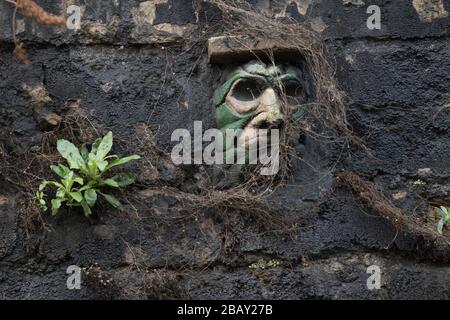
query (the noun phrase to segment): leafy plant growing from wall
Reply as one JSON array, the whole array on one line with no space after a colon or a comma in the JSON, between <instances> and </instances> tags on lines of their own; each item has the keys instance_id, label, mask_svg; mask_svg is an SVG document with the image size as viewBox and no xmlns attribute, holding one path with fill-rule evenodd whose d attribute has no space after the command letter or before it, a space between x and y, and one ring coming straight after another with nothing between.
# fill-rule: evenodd
<instances>
[{"instance_id":1,"label":"leafy plant growing from wall","mask_svg":"<svg viewBox=\"0 0 450 320\"><path fill-rule=\"evenodd\" d=\"M437 228L438 233L442 235L444 226L448 224L450 221L450 208L447 208L442 206L438 208L437 209L441 216L441 218L438 223Z\"/></svg>"},{"instance_id":2,"label":"leafy plant growing from wall","mask_svg":"<svg viewBox=\"0 0 450 320\"><path fill-rule=\"evenodd\" d=\"M46 195L44 191L47 186L56 189L55 196L51 201L51 211L52 215L56 215L63 203L71 207L81 206L86 216L90 215L99 195L103 196L105 200L115 208L121 207L120 201L112 195L104 193L104 189L108 187L119 189L131 185L135 180L133 175L128 173L117 174L111 177L105 177L108 172L114 167L124 164L132 160L140 159L139 155L133 155L121 158L115 155L107 155L111 150L113 143L113 137L112 132L108 132L103 138L99 138L93 143L90 152L84 144L79 150L72 142L62 139L57 141L57 150L67 162L67 166L62 164L54 165L51 166L52 171L62 178L58 181L43 181L35 195L36 200L43 211L48 209L45 199Z\"/></svg>"}]
</instances>

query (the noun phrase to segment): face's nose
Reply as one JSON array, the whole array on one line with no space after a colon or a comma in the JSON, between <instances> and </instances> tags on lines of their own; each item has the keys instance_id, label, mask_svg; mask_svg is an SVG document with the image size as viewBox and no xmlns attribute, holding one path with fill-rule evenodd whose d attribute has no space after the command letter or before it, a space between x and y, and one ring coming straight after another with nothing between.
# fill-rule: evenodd
<instances>
[{"instance_id":1,"label":"face's nose","mask_svg":"<svg viewBox=\"0 0 450 320\"><path fill-rule=\"evenodd\" d=\"M273 88L266 88L259 98L259 105L256 112L263 112L267 114L267 116L265 120L266 124L265 124L267 128L276 128L280 127L283 121L283 116L280 105L280 101L278 96Z\"/></svg>"}]
</instances>

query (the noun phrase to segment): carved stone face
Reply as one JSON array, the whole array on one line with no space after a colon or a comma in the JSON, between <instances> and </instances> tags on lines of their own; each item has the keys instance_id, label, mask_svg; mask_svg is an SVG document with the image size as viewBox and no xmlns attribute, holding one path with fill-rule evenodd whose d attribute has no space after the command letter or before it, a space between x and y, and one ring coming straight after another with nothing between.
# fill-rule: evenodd
<instances>
[{"instance_id":1,"label":"carved stone face","mask_svg":"<svg viewBox=\"0 0 450 320\"><path fill-rule=\"evenodd\" d=\"M300 68L289 65L267 65L258 61L252 61L237 68L230 73L225 81L217 90L214 97L214 103L216 107L216 120L218 128L222 130L229 129L243 129L241 136L250 137L250 140L238 139L238 148L246 149L259 139L258 129L273 129L281 127L288 110L295 112L300 106L306 102L307 92L304 76Z\"/></svg>"}]
</instances>

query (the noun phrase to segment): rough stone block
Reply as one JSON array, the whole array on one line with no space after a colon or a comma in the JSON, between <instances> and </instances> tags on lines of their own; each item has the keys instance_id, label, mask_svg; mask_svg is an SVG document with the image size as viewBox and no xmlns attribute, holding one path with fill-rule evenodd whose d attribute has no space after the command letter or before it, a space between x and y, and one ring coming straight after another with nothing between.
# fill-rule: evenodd
<instances>
[{"instance_id":1,"label":"rough stone block","mask_svg":"<svg viewBox=\"0 0 450 320\"><path fill-rule=\"evenodd\" d=\"M275 56L285 58L291 58L298 55L298 49L293 46L286 45L281 47L279 43L275 43L269 40L263 40L250 37L234 36L221 36L208 39L208 57L210 63L223 64L227 63L252 59L252 57L257 57L261 59L268 59L268 53L273 53Z\"/></svg>"}]
</instances>

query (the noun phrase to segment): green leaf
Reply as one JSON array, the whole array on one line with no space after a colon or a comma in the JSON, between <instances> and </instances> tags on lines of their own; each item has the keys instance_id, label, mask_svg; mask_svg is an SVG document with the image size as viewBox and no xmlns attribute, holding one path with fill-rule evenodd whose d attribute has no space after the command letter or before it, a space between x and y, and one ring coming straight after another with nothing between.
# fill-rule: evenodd
<instances>
[{"instance_id":1,"label":"green leaf","mask_svg":"<svg viewBox=\"0 0 450 320\"><path fill-rule=\"evenodd\" d=\"M61 139L57 141L57 149L63 158L67 159L70 153L73 153L78 150L75 145L74 146L71 142L64 139Z\"/></svg>"},{"instance_id":2,"label":"green leaf","mask_svg":"<svg viewBox=\"0 0 450 320\"><path fill-rule=\"evenodd\" d=\"M73 181L77 182L78 184L83 185L84 183L83 179L80 177L77 176L73 178Z\"/></svg>"},{"instance_id":3,"label":"green leaf","mask_svg":"<svg viewBox=\"0 0 450 320\"><path fill-rule=\"evenodd\" d=\"M81 155L85 162L87 162L89 154L89 152L86 146L86 145L83 144L80 150Z\"/></svg>"},{"instance_id":4,"label":"green leaf","mask_svg":"<svg viewBox=\"0 0 450 320\"><path fill-rule=\"evenodd\" d=\"M92 213L91 209L87 203L87 202L83 200L83 201L80 202L81 205L83 209L84 213L86 217L90 215Z\"/></svg>"},{"instance_id":5,"label":"green leaf","mask_svg":"<svg viewBox=\"0 0 450 320\"><path fill-rule=\"evenodd\" d=\"M58 212L58 211L61 206L61 200L56 198L54 199L52 199L51 202L52 207L51 210L52 210L51 212L54 217Z\"/></svg>"},{"instance_id":6,"label":"green leaf","mask_svg":"<svg viewBox=\"0 0 450 320\"><path fill-rule=\"evenodd\" d=\"M41 192L44 190L48 183L48 181L43 181L39 186L38 190Z\"/></svg>"},{"instance_id":7,"label":"green leaf","mask_svg":"<svg viewBox=\"0 0 450 320\"><path fill-rule=\"evenodd\" d=\"M48 208L45 201L44 200L40 200L39 203L39 207L40 205L41 210L45 211L44 212L48 210Z\"/></svg>"},{"instance_id":8,"label":"green leaf","mask_svg":"<svg viewBox=\"0 0 450 320\"><path fill-rule=\"evenodd\" d=\"M123 173L125 174L119 174L107 180L111 180L115 181L119 188L120 187L124 187L133 184L135 180L134 176L131 174Z\"/></svg>"},{"instance_id":9,"label":"green leaf","mask_svg":"<svg viewBox=\"0 0 450 320\"><path fill-rule=\"evenodd\" d=\"M80 192L90 189L97 185L98 182L94 180L89 181L86 185L85 185L78 190Z\"/></svg>"},{"instance_id":10,"label":"green leaf","mask_svg":"<svg viewBox=\"0 0 450 320\"><path fill-rule=\"evenodd\" d=\"M57 164L59 165L51 165L50 167L52 170L54 172L59 176L63 178L65 178L68 173L69 173L70 169L65 166L61 164Z\"/></svg>"},{"instance_id":11,"label":"green leaf","mask_svg":"<svg viewBox=\"0 0 450 320\"><path fill-rule=\"evenodd\" d=\"M102 138L97 138L92 145L90 155L91 153L94 157L96 155L98 147L100 144L102 140Z\"/></svg>"},{"instance_id":12,"label":"green leaf","mask_svg":"<svg viewBox=\"0 0 450 320\"><path fill-rule=\"evenodd\" d=\"M84 169L85 167L85 163L78 149L70 142L64 139L62 139L57 141L57 149L61 156L66 159L71 169Z\"/></svg>"},{"instance_id":13,"label":"green leaf","mask_svg":"<svg viewBox=\"0 0 450 320\"><path fill-rule=\"evenodd\" d=\"M65 198L65 192L63 188L59 188L56 193L56 197L62 200L63 199Z\"/></svg>"},{"instance_id":14,"label":"green leaf","mask_svg":"<svg viewBox=\"0 0 450 320\"><path fill-rule=\"evenodd\" d=\"M442 235L443 231L444 223L444 219L440 219L442 220L439 220L437 227L437 230L440 235Z\"/></svg>"},{"instance_id":15,"label":"green leaf","mask_svg":"<svg viewBox=\"0 0 450 320\"><path fill-rule=\"evenodd\" d=\"M56 188L64 188L64 187L61 183L54 181L48 181L48 185L49 185Z\"/></svg>"},{"instance_id":16,"label":"green leaf","mask_svg":"<svg viewBox=\"0 0 450 320\"><path fill-rule=\"evenodd\" d=\"M112 133L110 130L103 138L102 140L98 146L96 153L96 157L97 161L102 161L110 151L112 147L113 142L113 138Z\"/></svg>"},{"instance_id":17,"label":"green leaf","mask_svg":"<svg viewBox=\"0 0 450 320\"><path fill-rule=\"evenodd\" d=\"M447 208L443 206L442 206L438 208L440 213L443 218L445 218L447 216L448 212Z\"/></svg>"},{"instance_id":18,"label":"green leaf","mask_svg":"<svg viewBox=\"0 0 450 320\"><path fill-rule=\"evenodd\" d=\"M93 189L89 189L84 192L84 198L89 207L93 207L94 206L97 199L97 194L95 190Z\"/></svg>"},{"instance_id":19,"label":"green leaf","mask_svg":"<svg viewBox=\"0 0 450 320\"><path fill-rule=\"evenodd\" d=\"M115 197L114 196L102 193L101 193L102 195L108 203L112 205L114 208L118 208L122 206L122 205L119 200Z\"/></svg>"},{"instance_id":20,"label":"green leaf","mask_svg":"<svg viewBox=\"0 0 450 320\"><path fill-rule=\"evenodd\" d=\"M52 186L58 188L63 188L63 185L55 181L43 181L39 186L39 191L43 191L47 185Z\"/></svg>"},{"instance_id":21,"label":"green leaf","mask_svg":"<svg viewBox=\"0 0 450 320\"><path fill-rule=\"evenodd\" d=\"M43 199L43 193L39 191L37 191L34 196L34 199L38 201L39 203L40 199Z\"/></svg>"},{"instance_id":22,"label":"green leaf","mask_svg":"<svg viewBox=\"0 0 450 320\"><path fill-rule=\"evenodd\" d=\"M102 172L103 172L107 166L108 165L108 161L104 160L97 160L96 165L97 163L97 166L101 173Z\"/></svg>"},{"instance_id":23,"label":"green leaf","mask_svg":"<svg viewBox=\"0 0 450 320\"><path fill-rule=\"evenodd\" d=\"M76 201L79 203L81 203L83 201L83 197L80 192L70 192L70 196Z\"/></svg>"},{"instance_id":24,"label":"green leaf","mask_svg":"<svg viewBox=\"0 0 450 320\"><path fill-rule=\"evenodd\" d=\"M111 178L104 180L103 183L104 184L111 187L118 188L119 188L119 184L114 180Z\"/></svg>"},{"instance_id":25,"label":"green leaf","mask_svg":"<svg viewBox=\"0 0 450 320\"><path fill-rule=\"evenodd\" d=\"M46 203L44 199L45 194L43 192L37 191L34 198L41 210L45 212L47 209Z\"/></svg>"},{"instance_id":26,"label":"green leaf","mask_svg":"<svg viewBox=\"0 0 450 320\"><path fill-rule=\"evenodd\" d=\"M110 164L106 167L104 171L106 171L115 166L121 165L126 163L132 160L136 160L140 159L140 156L138 155L132 155L122 158L116 159L110 162Z\"/></svg>"},{"instance_id":27,"label":"green leaf","mask_svg":"<svg viewBox=\"0 0 450 320\"><path fill-rule=\"evenodd\" d=\"M95 174L97 171L97 163L95 159L96 158L91 159L91 155L89 155L89 159L90 158L87 163L88 167L90 172Z\"/></svg>"},{"instance_id":28,"label":"green leaf","mask_svg":"<svg viewBox=\"0 0 450 320\"><path fill-rule=\"evenodd\" d=\"M64 179L61 179L61 183L63 184L65 189L69 192L71 189L74 182L73 177L74 177L74 173L73 171L69 171L69 172Z\"/></svg>"}]
</instances>

